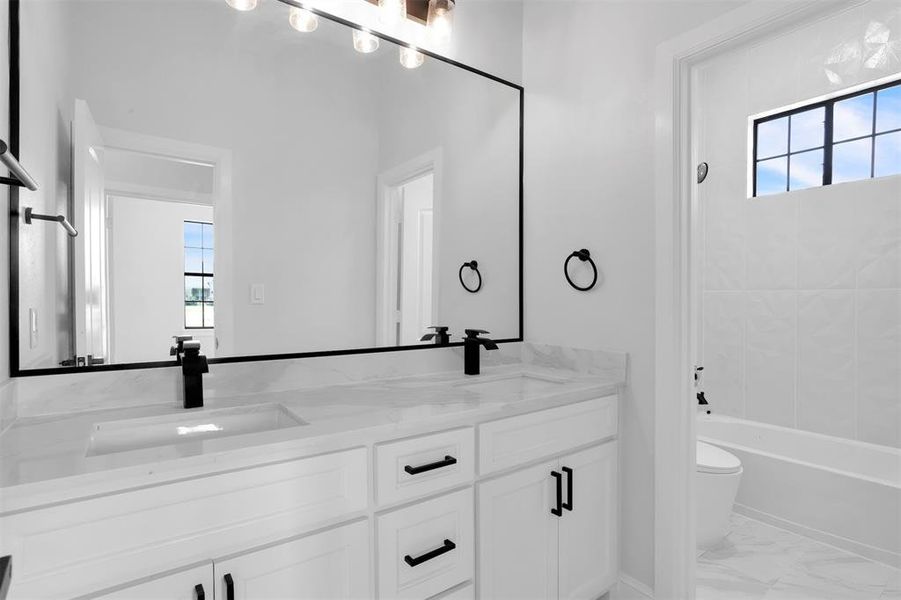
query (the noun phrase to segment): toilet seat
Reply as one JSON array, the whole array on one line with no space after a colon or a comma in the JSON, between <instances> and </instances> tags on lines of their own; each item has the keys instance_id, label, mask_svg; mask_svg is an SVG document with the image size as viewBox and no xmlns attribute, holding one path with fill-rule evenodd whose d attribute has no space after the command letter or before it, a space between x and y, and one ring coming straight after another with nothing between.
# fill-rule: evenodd
<instances>
[{"instance_id":1,"label":"toilet seat","mask_svg":"<svg viewBox=\"0 0 901 600\"><path fill-rule=\"evenodd\" d=\"M740 472L742 467L740 459L729 452L720 448L698 440L697 444L696 455L697 472L701 473L718 474L731 474Z\"/></svg>"}]
</instances>

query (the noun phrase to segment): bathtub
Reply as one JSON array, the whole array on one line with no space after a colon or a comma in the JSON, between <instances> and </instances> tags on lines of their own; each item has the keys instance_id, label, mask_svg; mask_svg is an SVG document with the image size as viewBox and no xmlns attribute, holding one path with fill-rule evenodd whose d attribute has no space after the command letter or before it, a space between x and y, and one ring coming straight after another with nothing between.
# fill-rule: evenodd
<instances>
[{"instance_id":1,"label":"bathtub","mask_svg":"<svg viewBox=\"0 0 901 600\"><path fill-rule=\"evenodd\" d=\"M698 439L727 449L741 459L744 471L735 506L735 511L897 567L901 567L901 449L887 447L728 417L703 415L698 418L697 429Z\"/></svg>"}]
</instances>

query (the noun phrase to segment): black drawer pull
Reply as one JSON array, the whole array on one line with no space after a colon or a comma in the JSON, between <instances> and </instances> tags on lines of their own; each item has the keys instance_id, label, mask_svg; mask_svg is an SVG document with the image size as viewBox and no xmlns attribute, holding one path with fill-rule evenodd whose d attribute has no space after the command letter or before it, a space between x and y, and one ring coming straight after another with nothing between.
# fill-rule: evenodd
<instances>
[{"instance_id":1,"label":"black drawer pull","mask_svg":"<svg viewBox=\"0 0 901 600\"><path fill-rule=\"evenodd\" d=\"M407 554L404 558L404 561L411 567L415 567L419 565L455 549L456 545L452 541L445 539L442 547L428 552L418 557L413 557Z\"/></svg>"},{"instance_id":2,"label":"black drawer pull","mask_svg":"<svg viewBox=\"0 0 901 600\"><path fill-rule=\"evenodd\" d=\"M409 465L405 466L404 469L409 475L415 475L437 469L453 465L457 463L457 459L447 454L444 459L436 462L414 467Z\"/></svg>"},{"instance_id":3,"label":"black drawer pull","mask_svg":"<svg viewBox=\"0 0 901 600\"><path fill-rule=\"evenodd\" d=\"M556 507L551 509L551 513L556 516L561 517L562 515L562 474L553 470L550 475L555 478L556 500Z\"/></svg>"},{"instance_id":4,"label":"black drawer pull","mask_svg":"<svg viewBox=\"0 0 901 600\"><path fill-rule=\"evenodd\" d=\"M562 508L568 511L573 511L573 470L568 467L564 467L561 469L567 476L567 501L562 504Z\"/></svg>"},{"instance_id":5,"label":"black drawer pull","mask_svg":"<svg viewBox=\"0 0 901 600\"><path fill-rule=\"evenodd\" d=\"M224 575L224 580L226 587L226 600L234 600L234 582L231 574L229 573Z\"/></svg>"},{"instance_id":6,"label":"black drawer pull","mask_svg":"<svg viewBox=\"0 0 901 600\"><path fill-rule=\"evenodd\" d=\"M202 584L197 584L194 589L195 593L196 600L205 600L205 594L204 589Z\"/></svg>"}]
</instances>

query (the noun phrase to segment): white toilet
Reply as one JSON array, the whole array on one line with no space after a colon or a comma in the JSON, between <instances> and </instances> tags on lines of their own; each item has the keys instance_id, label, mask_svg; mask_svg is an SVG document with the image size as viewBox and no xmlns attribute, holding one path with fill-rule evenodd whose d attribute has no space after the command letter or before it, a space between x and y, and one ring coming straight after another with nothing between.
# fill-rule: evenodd
<instances>
[{"instance_id":1,"label":"white toilet","mask_svg":"<svg viewBox=\"0 0 901 600\"><path fill-rule=\"evenodd\" d=\"M742 474L742 465L739 458L723 449L698 440L696 450L697 472L697 547L710 547L723 539L727 532L730 517Z\"/></svg>"}]
</instances>

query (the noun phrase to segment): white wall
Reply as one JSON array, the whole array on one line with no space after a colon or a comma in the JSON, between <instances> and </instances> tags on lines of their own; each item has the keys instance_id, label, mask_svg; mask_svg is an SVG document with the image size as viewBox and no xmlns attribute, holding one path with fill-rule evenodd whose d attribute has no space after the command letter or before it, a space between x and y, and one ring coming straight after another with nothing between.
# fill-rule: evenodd
<instances>
[{"instance_id":1,"label":"white wall","mask_svg":"<svg viewBox=\"0 0 901 600\"><path fill-rule=\"evenodd\" d=\"M448 57L515 83L521 83L523 74L523 50L522 46L524 1L520 0L467 0L458 3L455 20L455 32L451 47L446 53Z\"/></svg>"},{"instance_id":2,"label":"white wall","mask_svg":"<svg viewBox=\"0 0 901 600\"><path fill-rule=\"evenodd\" d=\"M654 314L653 97L654 50L658 43L734 7L728 2L609 2L537 1L524 4L523 70L526 93L526 217L526 338L531 341L598 349L616 349L630 353L630 384L623 402L621 558L622 570L647 585L653 585L654 457ZM605 278L591 293L575 292L564 280L562 269L566 255L578 248L589 248Z\"/></svg>"},{"instance_id":3,"label":"white wall","mask_svg":"<svg viewBox=\"0 0 901 600\"><path fill-rule=\"evenodd\" d=\"M38 191L20 190L19 201L21 210L31 205L37 213L69 215L70 155L70 122L73 109L64 54L68 45L68 9L64 1L49 0L45 2L21 2L21 72L20 161L38 183ZM30 226L19 220L20 285L19 308L20 336L20 363L23 368L54 366L69 354L68 303L66 270L60 266L66 264L69 239L63 229L55 223L35 221ZM36 343L32 345L27 326L30 308L37 312L38 334Z\"/></svg>"},{"instance_id":4,"label":"white wall","mask_svg":"<svg viewBox=\"0 0 901 600\"><path fill-rule=\"evenodd\" d=\"M491 88L500 86L433 60L418 73L399 68L395 47L385 44L380 56L364 57L351 50L349 31L328 21L313 35L297 34L286 25L286 7L272 2L247 15L229 9L220 2L187 3L174 21L149 3L81 2L67 19L71 96L87 100L99 125L229 149L233 152L233 219L218 223L221 242L230 238L231 268L220 251L217 270L230 273L235 286L219 297L220 310L231 303L234 344L221 348L221 354L273 353L374 346L374 279L375 215L374 190L380 146L412 122L399 117L387 128L379 111L389 102L379 103L372 91L386 69L398 84L432 70ZM451 126L435 129L436 134L458 133L447 167L466 171L466 176L447 181L447 242L464 241L465 220L473 237L463 258L447 258L448 265L469 260L469 253L507 237L481 207L515 215L516 196L472 177L492 152L506 161L488 176L516 184L515 92L503 87L504 118L500 124L480 119L487 111L474 111L462 86L446 86L418 105L419 132L448 117ZM504 2L511 19L487 36L486 27L502 23L497 6L481 2L460 22L454 51L485 53L480 67L518 80L521 69L521 5L517 2ZM482 252L495 274L474 309L504 302L480 317L481 325L509 338L518 334L517 315L509 309L517 303L515 240L509 240L501 256ZM27 273L62 271L63 262L49 252L26 251L29 259L47 264L22 266ZM471 297L461 304L458 293L442 304L448 313L473 310ZM249 287L256 282L266 285L265 306L250 304ZM481 231L473 228L471 214L455 219L449 207L465 212L474 206L482 215ZM167 36L167 53L145 53L163 33ZM455 271L448 266L446 292L459 292ZM304 46L321 45L324 38L334 52L304 52ZM45 288L37 279L22 286L29 294ZM44 355L28 365L52 366L55 357ZM484 131L495 134L491 143L474 144ZM396 90L383 86L386 96L396 96ZM39 10L28 4L36 23ZM488 52L497 43L503 50Z\"/></svg>"},{"instance_id":5,"label":"white wall","mask_svg":"<svg viewBox=\"0 0 901 600\"><path fill-rule=\"evenodd\" d=\"M428 62L414 72L384 68L381 86L379 168L383 173L435 149L441 154L442 176L435 182L439 187L437 209L438 301L437 324L449 326L452 336L459 338L467 327L489 330L495 339L516 338L519 334L518 212L519 208L519 94L517 90L435 61ZM471 260L478 261L484 287L476 294L465 291L459 282L459 266Z\"/></svg>"},{"instance_id":6,"label":"white wall","mask_svg":"<svg viewBox=\"0 0 901 600\"><path fill-rule=\"evenodd\" d=\"M747 199L748 117L901 72L901 59L896 52L865 66L879 46L865 43L864 32L882 23L893 31L894 44L901 44L901 7L897 3L871 2L789 33L715 58L702 66L698 71L699 159L711 163L710 175L699 191L705 234L703 342L706 392L714 411L764 422L880 444L901 446L901 176L870 180ZM845 60L835 60L843 48Z\"/></svg>"},{"instance_id":7,"label":"white wall","mask_svg":"<svg viewBox=\"0 0 901 600\"><path fill-rule=\"evenodd\" d=\"M187 333L201 339L205 354L215 357L215 349L211 342L210 332L198 330L184 331L184 220L213 222L213 207L166 201L113 196L109 202L111 264L110 294L112 357L114 362L140 362L164 359L172 342L172 336Z\"/></svg>"},{"instance_id":8,"label":"white wall","mask_svg":"<svg viewBox=\"0 0 901 600\"><path fill-rule=\"evenodd\" d=\"M229 272L234 287L221 291L216 303L233 308L233 347L222 347L221 354L273 353L374 345L374 275L368 260L375 241L373 196L378 145L372 87L374 74L347 43L329 52L303 52L304 46L317 41L290 30L284 17L276 22L266 17L280 8L271 4L250 15L237 12L218 2L180 4L178 20L149 2L82 2L70 22L73 50L70 57L74 95L86 99L100 125L222 148L232 151L232 220L216 219L220 243L216 270ZM251 283L265 284L265 305L250 304ZM147 53L165 35L166 53ZM233 259L229 265L223 247Z\"/></svg>"}]
</instances>

